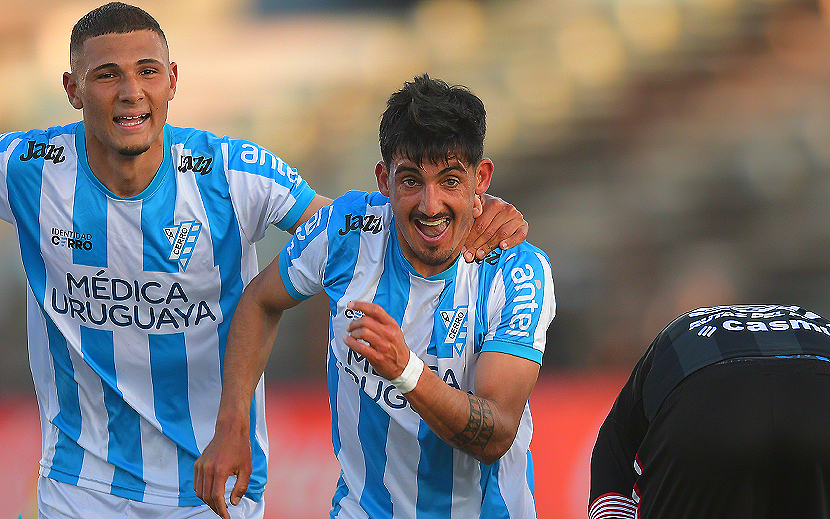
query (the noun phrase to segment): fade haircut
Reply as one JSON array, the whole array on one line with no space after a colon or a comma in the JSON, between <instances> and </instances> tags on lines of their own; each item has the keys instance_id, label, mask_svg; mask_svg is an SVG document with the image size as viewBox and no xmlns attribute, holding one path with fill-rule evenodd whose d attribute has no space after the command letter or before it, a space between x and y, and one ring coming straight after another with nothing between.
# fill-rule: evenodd
<instances>
[{"instance_id":1,"label":"fade haircut","mask_svg":"<svg viewBox=\"0 0 830 519\"><path fill-rule=\"evenodd\" d=\"M91 11L79 20L72 29L70 41L70 65L74 70L74 65L80 55L84 43L91 38L108 34L119 34L142 30L151 30L160 36L166 48L167 40L158 22L148 13L140 8L120 2L110 2Z\"/></svg>"},{"instance_id":2,"label":"fade haircut","mask_svg":"<svg viewBox=\"0 0 830 519\"><path fill-rule=\"evenodd\" d=\"M483 157L483 145L486 129L485 118L486 114L483 102L463 86L450 86L443 81L429 78L427 73L414 78L413 82L405 82L403 87L389 98L380 123L379 138L382 157L387 167L391 166L393 156L397 154L410 160L420 166L426 161L437 164L443 163L454 157L476 167Z\"/></svg>"}]
</instances>

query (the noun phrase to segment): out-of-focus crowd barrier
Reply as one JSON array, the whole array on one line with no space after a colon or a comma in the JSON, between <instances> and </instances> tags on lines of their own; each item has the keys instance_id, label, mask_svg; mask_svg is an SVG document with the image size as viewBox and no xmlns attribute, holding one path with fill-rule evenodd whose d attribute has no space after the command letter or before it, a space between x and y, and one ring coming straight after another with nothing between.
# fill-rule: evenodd
<instances>
[{"instance_id":1,"label":"out-of-focus crowd barrier","mask_svg":"<svg viewBox=\"0 0 830 519\"><path fill-rule=\"evenodd\" d=\"M547 376L539 381L531 397L534 426L533 452L536 481L537 506L540 519L574 519L586 517L590 452L598 429L626 378L626 374L574 374ZM266 519L319 519L327 516L339 469L331 448L329 414L326 389L322 384L280 384L269 385L266 398L271 457L266 495ZM36 485L40 443L40 429L37 405L33 395L13 396L0 396L0 479L0 519L36 518Z\"/></svg>"}]
</instances>

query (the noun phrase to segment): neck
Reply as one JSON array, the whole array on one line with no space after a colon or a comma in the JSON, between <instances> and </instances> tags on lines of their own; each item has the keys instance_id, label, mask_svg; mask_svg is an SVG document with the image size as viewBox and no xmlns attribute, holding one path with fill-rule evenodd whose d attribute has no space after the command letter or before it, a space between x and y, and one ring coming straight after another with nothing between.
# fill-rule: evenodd
<instances>
[{"instance_id":1,"label":"neck","mask_svg":"<svg viewBox=\"0 0 830 519\"><path fill-rule=\"evenodd\" d=\"M87 139L87 158L89 166L94 176L108 189L114 194L123 198L128 198L138 195L149 186L159 169L164 158L163 136L159 141L154 142L148 150L137 155L124 155L112 150L103 150Z\"/></svg>"}]
</instances>

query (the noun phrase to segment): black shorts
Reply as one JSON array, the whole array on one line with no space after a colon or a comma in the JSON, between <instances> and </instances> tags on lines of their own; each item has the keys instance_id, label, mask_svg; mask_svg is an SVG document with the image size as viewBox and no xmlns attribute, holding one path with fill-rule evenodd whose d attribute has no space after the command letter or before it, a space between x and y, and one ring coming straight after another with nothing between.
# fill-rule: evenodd
<instances>
[{"instance_id":1,"label":"black shorts","mask_svg":"<svg viewBox=\"0 0 830 519\"><path fill-rule=\"evenodd\" d=\"M789 518L830 519L830 362L812 359L753 358L716 364L702 369L687 377L667 398L651 425L638 453L643 472L636 483L641 497L640 509L642 519L715 518Z\"/></svg>"}]
</instances>

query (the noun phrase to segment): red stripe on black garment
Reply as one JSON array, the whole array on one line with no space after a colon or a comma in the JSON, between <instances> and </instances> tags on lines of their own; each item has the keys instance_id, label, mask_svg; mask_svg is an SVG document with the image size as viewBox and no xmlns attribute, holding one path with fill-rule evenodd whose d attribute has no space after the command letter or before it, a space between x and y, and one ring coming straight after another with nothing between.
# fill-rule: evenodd
<instances>
[{"instance_id":1,"label":"red stripe on black garment","mask_svg":"<svg viewBox=\"0 0 830 519\"><path fill-rule=\"evenodd\" d=\"M588 511L589 519L636 519L639 517L637 504L632 499L620 494L612 493L608 493L600 496L591 503Z\"/></svg>"}]
</instances>

